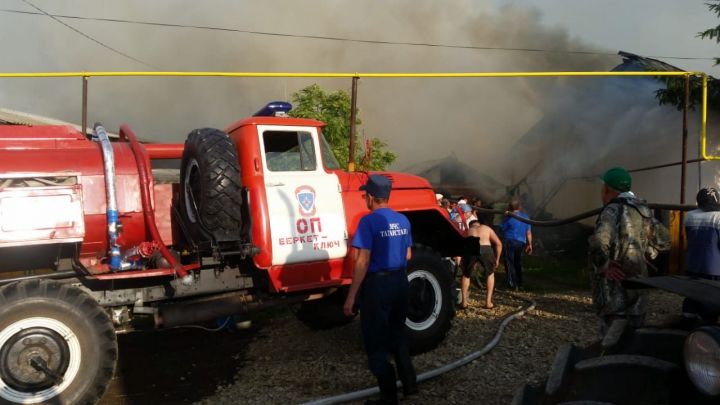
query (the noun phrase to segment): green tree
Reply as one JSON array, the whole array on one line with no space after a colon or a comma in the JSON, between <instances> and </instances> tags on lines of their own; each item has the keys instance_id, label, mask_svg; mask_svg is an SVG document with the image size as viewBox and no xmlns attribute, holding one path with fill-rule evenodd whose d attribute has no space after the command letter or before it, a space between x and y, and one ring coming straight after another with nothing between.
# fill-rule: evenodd
<instances>
[{"instance_id":1,"label":"green tree","mask_svg":"<svg viewBox=\"0 0 720 405\"><path fill-rule=\"evenodd\" d=\"M704 39L708 39L712 40L714 39L716 43L720 43L720 24L712 28L709 28L701 32L697 33L697 37ZM710 2L706 3L710 11L720 18L720 0L710 0ZM715 57L715 65L720 64L720 58Z\"/></svg>"},{"instance_id":2,"label":"green tree","mask_svg":"<svg viewBox=\"0 0 720 405\"><path fill-rule=\"evenodd\" d=\"M657 90L655 93L660 105L665 105L667 104L675 106L678 110L682 110L684 102L685 92L685 79L678 77L660 77L659 81L665 83L666 87ZM702 103L702 79L698 77L691 77L690 82L689 109L693 110ZM711 110L720 108L720 84L717 79L708 76L708 106Z\"/></svg>"},{"instance_id":3,"label":"green tree","mask_svg":"<svg viewBox=\"0 0 720 405\"><path fill-rule=\"evenodd\" d=\"M666 88L657 90L656 95L661 105L668 104L673 105L680 111L683 107L685 92L684 78L672 77L666 77L658 79L666 84ZM712 109L716 109L720 108L720 81L712 77L708 77L708 107ZM702 98L702 82L700 78L694 77L690 81L689 109L694 109L696 105L700 105ZM715 40L716 43L720 43L720 24L716 26L697 33L696 38ZM711 12L720 18L720 0L710 0L706 4ZM720 64L720 58L714 57L715 65Z\"/></svg>"},{"instance_id":4,"label":"green tree","mask_svg":"<svg viewBox=\"0 0 720 405\"><path fill-rule=\"evenodd\" d=\"M343 167L347 167L349 155L351 98L347 92L340 90L331 93L325 92L318 84L313 84L298 91L292 95L294 106L289 115L293 117L314 119L326 123L323 133L339 162ZM395 153L386 150L387 144L378 138L372 137L366 142L359 142L356 136L355 154L356 170L385 170L397 157ZM356 119L356 125L362 124L357 114ZM366 143L370 144L370 151L366 150Z\"/></svg>"}]
</instances>

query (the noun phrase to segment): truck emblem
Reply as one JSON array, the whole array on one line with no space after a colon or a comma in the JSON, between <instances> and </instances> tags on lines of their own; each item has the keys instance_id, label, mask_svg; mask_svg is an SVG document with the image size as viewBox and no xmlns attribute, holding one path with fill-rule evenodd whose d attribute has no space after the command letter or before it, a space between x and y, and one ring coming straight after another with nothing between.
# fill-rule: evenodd
<instances>
[{"instance_id":1,"label":"truck emblem","mask_svg":"<svg viewBox=\"0 0 720 405\"><path fill-rule=\"evenodd\" d=\"M309 186L305 185L299 187L295 190L295 194L299 204L300 210L300 214L303 216L310 216L314 215L316 211L315 204L315 190Z\"/></svg>"}]
</instances>

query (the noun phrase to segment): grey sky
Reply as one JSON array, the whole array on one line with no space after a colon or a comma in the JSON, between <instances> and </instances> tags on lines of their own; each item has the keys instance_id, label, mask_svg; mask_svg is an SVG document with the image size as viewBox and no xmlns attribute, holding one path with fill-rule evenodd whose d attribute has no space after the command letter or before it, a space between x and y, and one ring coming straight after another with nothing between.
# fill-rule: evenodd
<instances>
[{"instance_id":1,"label":"grey sky","mask_svg":"<svg viewBox=\"0 0 720 405\"><path fill-rule=\"evenodd\" d=\"M708 10L705 1L699 0L517 0L507 1L497 0L496 4L500 7L507 4L536 7L541 13L541 22L567 29L571 35L589 43L612 50L622 50L644 55L694 57L720 57L720 45L711 40L702 40L694 36L700 31L718 25L720 20ZM701 70L716 76L720 75L720 68L714 67L712 61L702 60L697 61L666 59L664 61L687 70Z\"/></svg>"},{"instance_id":2,"label":"grey sky","mask_svg":"<svg viewBox=\"0 0 720 405\"><path fill-rule=\"evenodd\" d=\"M624 50L644 55L706 57L720 55L720 46L712 41L695 38L696 31L718 24L719 20L709 12L703 1L650 0L453 0L443 4L448 13L457 12L463 14L478 12L491 14L508 5L537 8L541 14L540 22L554 28L567 31L570 36L612 52ZM364 32L361 37L367 39L453 43L466 43L460 38L447 37L433 28L429 20L427 32L399 32L394 29L393 19L402 17L381 1L343 2L325 0L254 2L203 1L201 10L196 3L177 0L141 1L63 1L31 0L37 5L52 13L113 18L130 18L184 24L196 24L275 32L292 32L314 35L342 36L357 35L357 30L349 30L344 26L355 26L351 20L360 8L372 10L368 14L384 22L385 30ZM138 33L166 36L177 33L177 29L156 27L148 28L121 24L63 20L107 43L123 49L129 38L137 38ZM13 19L23 19L39 37L45 34L55 37L72 38L75 46L95 50L97 54L108 59L119 69L149 69L145 66L123 63L95 44L47 18L0 14L0 23ZM46 70L60 66L31 66L23 61L23 54L39 51L32 48L42 44L53 46L53 42L35 41L25 36L18 38L0 28L0 38L11 39L17 46L19 61L7 54L0 66L0 70L17 69ZM692 61L667 59L669 63L688 69L702 70L715 75L720 74L720 68L713 67L711 61ZM2 8L35 11L21 0L1 0ZM168 60L150 62L165 70L174 67ZM308 24L299 24L290 17L304 12ZM136 41L128 52L149 53ZM263 39L241 34L234 37L238 41ZM428 2L420 2L418 8L428 8ZM415 66L416 71L422 71L424 66ZM525 43L517 42L516 47L523 47ZM470 54L484 51L463 51ZM205 33L196 31L198 38ZM498 53L486 52L489 57ZM414 11L405 9L410 16Z\"/></svg>"}]
</instances>

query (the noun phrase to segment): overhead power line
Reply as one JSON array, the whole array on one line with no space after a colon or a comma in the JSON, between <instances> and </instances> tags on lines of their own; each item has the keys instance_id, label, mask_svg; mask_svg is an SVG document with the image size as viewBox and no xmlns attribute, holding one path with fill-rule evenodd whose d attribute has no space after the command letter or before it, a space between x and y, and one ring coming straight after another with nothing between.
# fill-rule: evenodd
<instances>
[{"instance_id":1,"label":"overhead power line","mask_svg":"<svg viewBox=\"0 0 720 405\"><path fill-rule=\"evenodd\" d=\"M207 30L279 37L298 38L356 43L426 47L477 50L488 50L505 51L551 53L587 55L610 56L617 56L616 53L592 51L574 50L546 49L540 48L504 47L463 45L436 43L372 40L327 36L295 34L237 29L211 26L179 24L111 18L88 17L54 14L43 14L56 18L119 23L164 27ZM648 55L648 57L662 59L693 60L714 60L716 58L668 56L658 56ZM8 9L0 9L0 12L35 15L43 15L40 13Z\"/></svg>"},{"instance_id":2,"label":"overhead power line","mask_svg":"<svg viewBox=\"0 0 720 405\"><path fill-rule=\"evenodd\" d=\"M141 60L131 56L108 45L75 28L68 24L60 20L62 17L50 14L46 12L29 1L27 0L21 0L39 12L24 12L29 14L42 15L49 17L55 21L59 23L80 35L93 42L111 51L124 57L148 67L155 69L153 66Z\"/></svg>"}]
</instances>

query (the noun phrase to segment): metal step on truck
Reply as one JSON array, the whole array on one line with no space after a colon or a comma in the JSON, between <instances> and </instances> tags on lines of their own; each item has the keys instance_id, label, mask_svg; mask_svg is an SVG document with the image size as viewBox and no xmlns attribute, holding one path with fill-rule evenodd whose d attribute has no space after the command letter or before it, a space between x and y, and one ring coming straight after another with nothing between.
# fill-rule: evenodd
<instances>
[{"instance_id":1,"label":"metal step on truck","mask_svg":"<svg viewBox=\"0 0 720 405\"><path fill-rule=\"evenodd\" d=\"M279 305L298 305L297 316L312 328L326 328L350 322L341 309L353 273L354 253L349 244L360 218L368 212L360 188L370 173L343 171L322 134L323 122L288 117L289 103L273 102L254 115L220 129L205 128L191 131L183 144L142 144L127 125L120 126L119 139L111 141L102 125L96 124L92 138L68 126L0 125L0 379L0 403L95 403L103 394L113 374L119 354L115 334L149 326L159 328L198 323ZM452 273L440 258L461 255L466 239L437 204L434 191L426 179L402 173L378 172L391 180L393 189L390 206L409 217L415 248L407 270L410 283L409 314L406 322L413 352L431 350L443 340L454 316ZM152 169L154 160L179 159L181 172L173 180Z\"/></svg>"}]
</instances>

